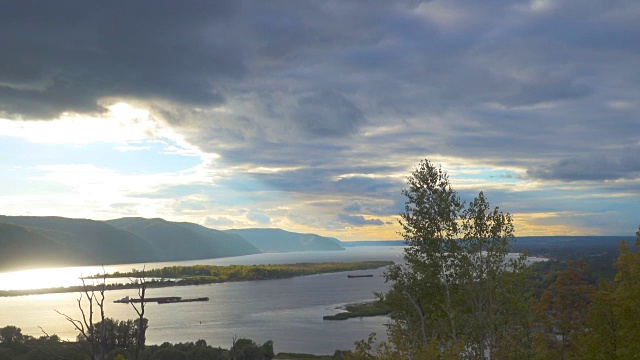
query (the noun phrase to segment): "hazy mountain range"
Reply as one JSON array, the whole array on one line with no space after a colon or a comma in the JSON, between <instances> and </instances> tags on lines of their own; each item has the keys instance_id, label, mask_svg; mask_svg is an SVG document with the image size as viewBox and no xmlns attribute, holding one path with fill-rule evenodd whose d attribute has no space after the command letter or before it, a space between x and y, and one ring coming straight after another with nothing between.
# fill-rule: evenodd
<instances>
[{"instance_id":1,"label":"hazy mountain range","mask_svg":"<svg viewBox=\"0 0 640 360\"><path fill-rule=\"evenodd\" d=\"M338 239L320 236L315 234L303 234L291 232L279 229L264 229L255 228L251 229L239 229L225 230L226 233L237 235L245 239L255 246L262 252L279 252L284 250L289 251L333 250L340 250L344 249L341 242Z\"/></svg>"},{"instance_id":2,"label":"hazy mountain range","mask_svg":"<svg viewBox=\"0 0 640 360\"><path fill-rule=\"evenodd\" d=\"M343 249L339 240L312 234L300 234L277 229L215 230L194 223L172 222L161 219L125 218L103 221L57 217L11 216L0 216L0 271L6 271L11 269L66 265L86 265L189 260L257 254L263 252L335 250Z\"/></svg>"},{"instance_id":3,"label":"hazy mountain range","mask_svg":"<svg viewBox=\"0 0 640 360\"><path fill-rule=\"evenodd\" d=\"M341 250L345 247L371 245L404 245L403 241L377 241L341 242L337 239L313 234L304 234L275 229L236 229L220 231L185 222L172 222L157 218L153 219L134 217L102 221L56 217L14 216L0 216L0 271L51 266L86 265L192 260L255 254L266 252ZM621 239L633 244L636 237L628 236L533 236L529 237L518 237L513 251L547 256L569 251L596 253L617 251Z\"/></svg>"}]
</instances>

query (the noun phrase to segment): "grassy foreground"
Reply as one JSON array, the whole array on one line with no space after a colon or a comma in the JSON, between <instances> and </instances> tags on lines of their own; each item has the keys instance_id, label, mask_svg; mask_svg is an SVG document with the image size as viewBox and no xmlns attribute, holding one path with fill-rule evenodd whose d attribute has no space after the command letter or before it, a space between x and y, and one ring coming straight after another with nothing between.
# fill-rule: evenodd
<instances>
[{"instance_id":1,"label":"grassy foreground","mask_svg":"<svg viewBox=\"0 0 640 360\"><path fill-rule=\"evenodd\" d=\"M143 272L135 270L124 273L117 272L104 275L99 274L89 278L98 279L105 278L129 278L133 279L147 277L155 279L147 281L147 288L154 288L208 284L235 281L246 281L279 279L327 273L352 271L373 269L387 266L394 263L389 261L363 261L358 262L305 263L274 265L241 265L219 266L205 265L183 266L176 266L147 270ZM101 285L87 285L86 288L82 286L55 288L20 290L6 290L0 291L0 297L39 294L74 292L100 290ZM132 283L125 284L105 284L105 291L137 288L138 284Z\"/></svg>"}]
</instances>

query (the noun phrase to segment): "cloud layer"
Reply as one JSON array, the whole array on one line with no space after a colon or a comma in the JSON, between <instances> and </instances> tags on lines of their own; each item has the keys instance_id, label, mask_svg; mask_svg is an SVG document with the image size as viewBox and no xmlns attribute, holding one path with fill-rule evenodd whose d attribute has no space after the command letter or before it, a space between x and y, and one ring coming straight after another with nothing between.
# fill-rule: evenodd
<instances>
[{"instance_id":1,"label":"cloud layer","mask_svg":"<svg viewBox=\"0 0 640 360\"><path fill-rule=\"evenodd\" d=\"M190 207L189 214L212 226L265 225L297 227L346 233L356 228L365 236L395 236L394 217L403 209L399 189L415 163L426 157L442 164L465 195L487 189L507 211L521 212L522 228L532 232L552 231L556 223L540 220L545 213L571 224L571 231L593 222L587 217L567 215L568 208L589 212L596 199L610 205L597 211L620 227L588 229L593 232L631 232L638 221L625 213L639 211L637 201L612 202L604 199L637 197L640 177L640 5L635 1L566 0L488 1L324 1L237 1L193 2L147 1L75 2L65 0L52 2L3 1L0 23L0 117L14 121L35 120L56 121L68 115L106 117L112 104L122 101L149 112L149 118L179 134L186 143L219 160L205 163L222 179L214 187L187 194L207 203ZM175 183L166 183L165 197L178 195ZM230 208L225 196L237 193L242 200ZM567 196L562 204L555 201L558 192Z\"/></svg>"}]
</instances>

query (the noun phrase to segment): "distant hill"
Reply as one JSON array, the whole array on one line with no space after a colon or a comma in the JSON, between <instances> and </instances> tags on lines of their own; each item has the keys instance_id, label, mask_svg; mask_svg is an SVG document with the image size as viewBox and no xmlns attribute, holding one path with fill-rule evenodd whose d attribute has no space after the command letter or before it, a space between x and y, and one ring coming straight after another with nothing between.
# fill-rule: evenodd
<instances>
[{"instance_id":1,"label":"distant hill","mask_svg":"<svg viewBox=\"0 0 640 360\"><path fill-rule=\"evenodd\" d=\"M187 223L173 223L160 219L124 218L104 222L85 219L73 219L60 217L0 216L0 271L37 267L71 265L86 265L187 260L253 254L261 252L245 240L233 235Z\"/></svg>"},{"instance_id":2,"label":"distant hill","mask_svg":"<svg viewBox=\"0 0 640 360\"><path fill-rule=\"evenodd\" d=\"M229 234L238 235L245 239L258 248L261 252L278 252L332 250L345 250L340 241L334 238L324 237L314 234L305 234L290 232L279 229L253 228L255 229L233 229L223 231Z\"/></svg>"},{"instance_id":3,"label":"distant hill","mask_svg":"<svg viewBox=\"0 0 640 360\"><path fill-rule=\"evenodd\" d=\"M123 218L106 221L58 217L0 216L0 271L51 266L89 265L189 260L256 254L262 252L314 251L323 250L344 250L344 246L384 246L403 245L403 241L383 241L341 242L335 238L290 232L279 229L236 229L220 231L185 222L172 222L161 219L148 219L137 217ZM617 255L620 240L627 240L633 247L635 236L531 236L517 238L513 251L520 252L526 251L533 255L572 258L587 256Z\"/></svg>"},{"instance_id":4,"label":"distant hill","mask_svg":"<svg viewBox=\"0 0 640 360\"><path fill-rule=\"evenodd\" d=\"M528 236L524 237L518 237L513 249L517 252L528 252L533 255L572 257L586 256L605 253L618 254L620 241L624 240L630 243L631 247L634 248L635 236Z\"/></svg>"},{"instance_id":5,"label":"distant hill","mask_svg":"<svg viewBox=\"0 0 640 360\"><path fill-rule=\"evenodd\" d=\"M23 245L20 249L14 247L16 261L31 262L30 258L39 258L51 253L59 257L64 263L72 265L124 263L152 261L158 257L157 252L147 240L129 232L115 228L103 222L85 219L72 219L60 217L8 216L0 216L0 222L21 226L29 234L35 234L40 237L22 238L22 242L16 242L15 234L4 231L0 234L1 242L10 241ZM29 242L41 241L48 238L47 245L41 248L34 248L28 245ZM28 257L19 257L20 252Z\"/></svg>"},{"instance_id":6,"label":"distant hill","mask_svg":"<svg viewBox=\"0 0 640 360\"><path fill-rule=\"evenodd\" d=\"M67 263L73 258L72 253L68 247L52 239L31 231L27 228L17 225L4 223L0 223L0 260L0 271L8 269L22 269L45 265L46 266L55 266Z\"/></svg>"},{"instance_id":7,"label":"distant hill","mask_svg":"<svg viewBox=\"0 0 640 360\"><path fill-rule=\"evenodd\" d=\"M135 234L145 239L159 250L160 261L185 260L226 257L261 253L258 249L246 240L238 236L207 228L196 224L183 222L171 222L158 218L151 219L139 218L123 218L106 221L106 223L115 227Z\"/></svg>"},{"instance_id":8,"label":"distant hill","mask_svg":"<svg viewBox=\"0 0 640 360\"><path fill-rule=\"evenodd\" d=\"M517 237L516 246L529 247L542 247L557 248L570 246L575 247L590 247L609 246L618 247L620 241L625 240L634 244L636 238L633 236L525 236L523 237Z\"/></svg>"},{"instance_id":9,"label":"distant hill","mask_svg":"<svg viewBox=\"0 0 640 360\"><path fill-rule=\"evenodd\" d=\"M620 241L625 240L630 243L632 247L635 242L635 236L525 236L521 237L517 237L513 247L513 251L520 252L527 251L531 253L542 254L552 254L572 252L588 253L611 252L617 253L619 247ZM383 241L364 240L360 241L345 241L341 243L345 247L368 246L401 246L405 245L404 240L391 240Z\"/></svg>"}]
</instances>

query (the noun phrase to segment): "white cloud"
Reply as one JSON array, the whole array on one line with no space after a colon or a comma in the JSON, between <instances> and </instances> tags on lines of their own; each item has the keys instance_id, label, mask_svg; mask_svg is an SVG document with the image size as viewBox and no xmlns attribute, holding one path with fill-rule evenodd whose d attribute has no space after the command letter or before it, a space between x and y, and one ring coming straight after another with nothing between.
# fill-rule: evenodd
<instances>
[{"instance_id":1,"label":"white cloud","mask_svg":"<svg viewBox=\"0 0 640 360\"><path fill-rule=\"evenodd\" d=\"M553 10L555 7L554 2L551 0L532 0L529 6L530 9L535 12L547 12Z\"/></svg>"}]
</instances>

